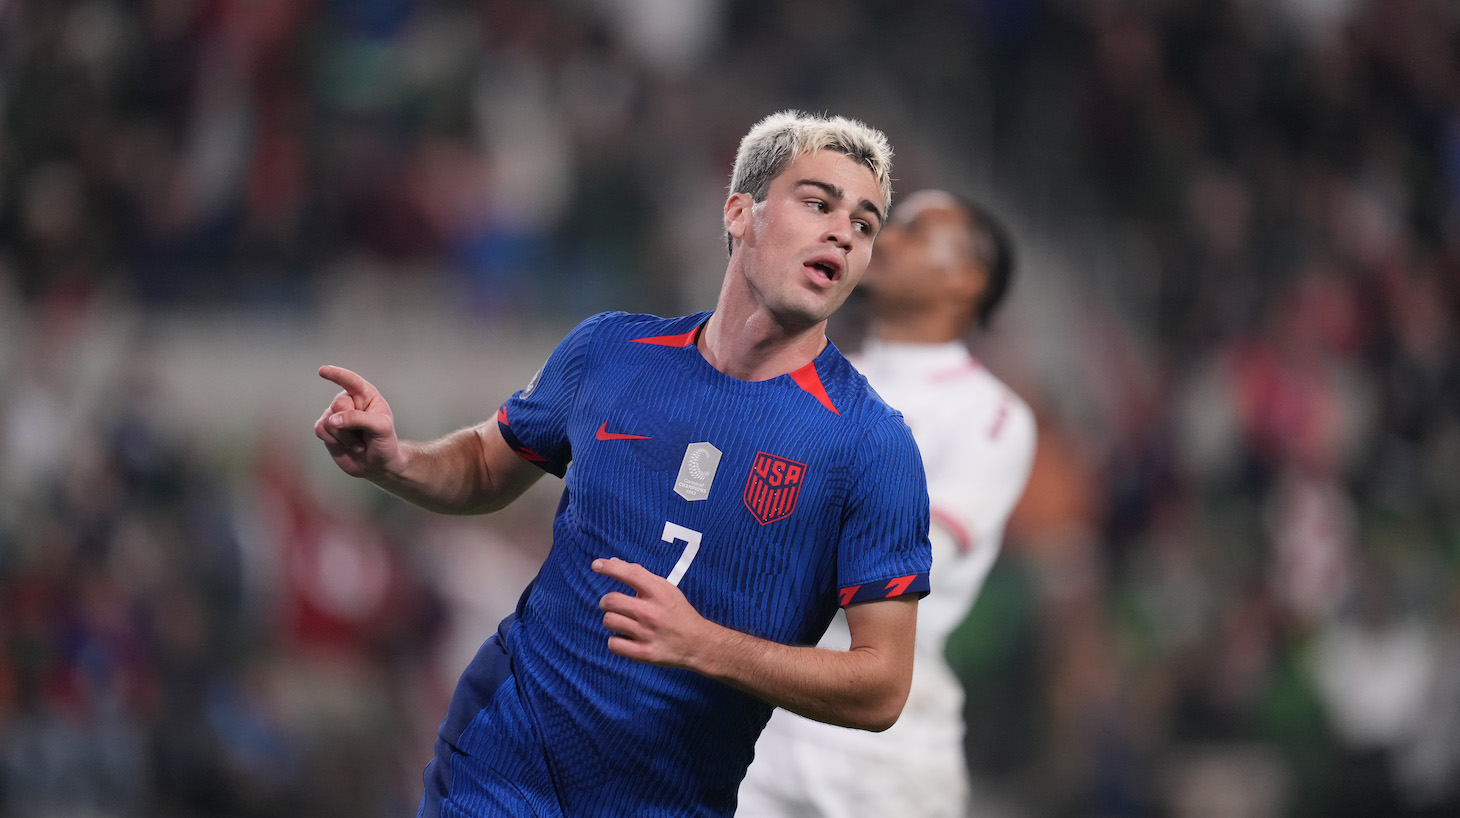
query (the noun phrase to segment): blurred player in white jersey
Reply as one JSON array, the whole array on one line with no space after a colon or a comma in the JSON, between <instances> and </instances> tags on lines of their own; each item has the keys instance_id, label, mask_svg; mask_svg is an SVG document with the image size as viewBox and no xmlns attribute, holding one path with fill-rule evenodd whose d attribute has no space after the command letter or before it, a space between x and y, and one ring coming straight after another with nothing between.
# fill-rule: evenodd
<instances>
[{"instance_id":1,"label":"blurred player in white jersey","mask_svg":"<svg viewBox=\"0 0 1460 818\"><path fill-rule=\"evenodd\" d=\"M854 731L814 722L778 708L756 746L756 756L741 787L739 814L750 818L890 816L913 818L957 818L970 814L970 791L964 751L963 687L943 658L947 638L968 613L1000 549L1005 523L1026 485L1035 449L1035 423L1028 405L974 359L963 339L972 328L984 326L1006 293L1013 267L1012 250L1004 228L985 211L946 192L926 190L911 194L897 207L878 239L862 285L873 313L863 352L850 357L885 401L903 412L924 458L932 513L933 589L919 609L912 691L898 722L882 734ZM820 643L824 647L847 648L848 632L840 614Z\"/></svg>"}]
</instances>

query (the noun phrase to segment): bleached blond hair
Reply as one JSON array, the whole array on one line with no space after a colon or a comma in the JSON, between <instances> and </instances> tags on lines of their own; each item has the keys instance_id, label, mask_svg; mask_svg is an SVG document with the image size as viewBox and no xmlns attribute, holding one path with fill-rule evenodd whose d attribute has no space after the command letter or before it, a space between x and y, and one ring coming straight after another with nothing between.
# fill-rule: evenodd
<instances>
[{"instance_id":1,"label":"bleached blond hair","mask_svg":"<svg viewBox=\"0 0 1460 818\"><path fill-rule=\"evenodd\" d=\"M741 140L731 176L729 194L746 193L756 202L763 201L768 194L771 183L793 159L818 150L832 150L843 154L866 166L873 173L882 195L881 214L885 220L891 205L891 147L886 135L860 121L839 116L817 116L794 110L773 113L754 125ZM727 250L734 245L727 231Z\"/></svg>"}]
</instances>

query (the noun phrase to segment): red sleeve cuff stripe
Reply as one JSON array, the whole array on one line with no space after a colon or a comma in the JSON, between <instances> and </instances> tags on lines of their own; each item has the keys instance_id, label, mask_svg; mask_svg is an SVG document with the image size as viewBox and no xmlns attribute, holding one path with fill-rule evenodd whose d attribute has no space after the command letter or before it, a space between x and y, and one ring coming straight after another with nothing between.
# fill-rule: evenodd
<instances>
[{"instance_id":1,"label":"red sleeve cuff stripe","mask_svg":"<svg viewBox=\"0 0 1460 818\"><path fill-rule=\"evenodd\" d=\"M559 464L525 446L511 429L506 422L504 414L499 411L498 421L500 430L504 439L512 450L520 457L538 466L549 473L562 477L566 471L566 464Z\"/></svg>"},{"instance_id":2,"label":"red sleeve cuff stripe","mask_svg":"<svg viewBox=\"0 0 1460 818\"><path fill-rule=\"evenodd\" d=\"M930 590L930 581L928 573L921 573L888 580L841 588L839 592L839 602L842 607L861 602L891 598L912 594L927 594Z\"/></svg>"}]
</instances>

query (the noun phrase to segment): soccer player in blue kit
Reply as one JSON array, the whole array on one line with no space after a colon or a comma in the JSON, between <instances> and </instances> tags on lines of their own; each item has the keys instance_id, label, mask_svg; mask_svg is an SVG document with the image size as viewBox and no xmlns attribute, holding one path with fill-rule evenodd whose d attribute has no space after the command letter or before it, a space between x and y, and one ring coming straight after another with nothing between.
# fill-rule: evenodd
<instances>
[{"instance_id":1,"label":"soccer player in blue kit","mask_svg":"<svg viewBox=\"0 0 1460 818\"><path fill-rule=\"evenodd\" d=\"M861 278L891 203L890 149L883 134L855 120L783 112L757 123L741 142L723 215L730 257L715 310L676 318L605 312L587 319L564 338L532 381L505 401L493 420L423 443L398 440L389 406L374 386L350 370L325 365L319 374L342 388L314 426L338 467L428 509L449 513L487 513L509 504L546 471L565 479L548 557L516 607L463 672L438 734L435 757L427 767L420 816L730 816L736 809L736 792L773 707L855 729L884 730L898 718L910 686L917 601L929 589L929 503L921 460L910 430L826 338L826 322ZM837 609L844 610L852 639L848 651L814 647Z\"/></svg>"}]
</instances>

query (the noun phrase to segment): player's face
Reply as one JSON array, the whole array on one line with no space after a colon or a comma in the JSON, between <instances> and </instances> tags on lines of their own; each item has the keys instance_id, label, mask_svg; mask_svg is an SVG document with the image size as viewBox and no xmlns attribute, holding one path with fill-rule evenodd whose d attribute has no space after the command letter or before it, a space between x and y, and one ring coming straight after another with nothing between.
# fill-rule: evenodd
<instances>
[{"instance_id":1,"label":"player's face","mask_svg":"<svg viewBox=\"0 0 1460 818\"><path fill-rule=\"evenodd\" d=\"M975 273L969 234L969 217L955 197L940 191L920 191L912 194L896 208L879 238L862 286L876 304L917 305L951 297L967 290L967 277Z\"/></svg>"},{"instance_id":2,"label":"player's face","mask_svg":"<svg viewBox=\"0 0 1460 818\"><path fill-rule=\"evenodd\" d=\"M765 200L733 212L727 209L727 226L739 239L743 272L751 295L785 327L805 327L825 321L843 302L862 277L872 254L873 240L881 226L881 191L870 168L845 155L832 151L817 151L794 159L772 182Z\"/></svg>"}]
</instances>

